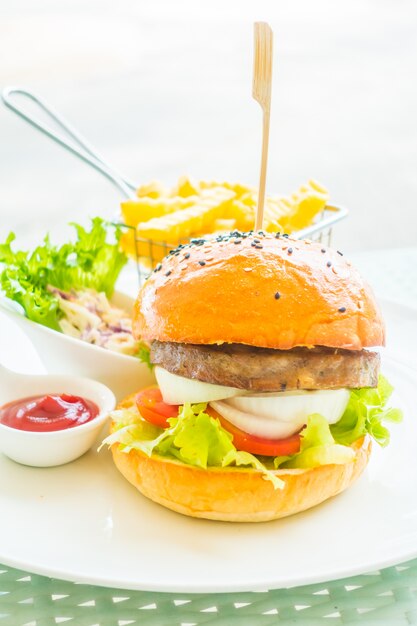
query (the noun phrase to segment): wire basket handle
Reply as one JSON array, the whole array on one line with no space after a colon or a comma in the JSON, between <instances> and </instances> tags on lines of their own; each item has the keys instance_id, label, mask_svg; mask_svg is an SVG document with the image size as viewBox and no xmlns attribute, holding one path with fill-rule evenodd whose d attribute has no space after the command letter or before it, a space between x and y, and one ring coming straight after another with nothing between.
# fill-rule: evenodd
<instances>
[{"instance_id":1,"label":"wire basket handle","mask_svg":"<svg viewBox=\"0 0 417 626\"><path fill-rule=\"evenodd\" d=\"M120 174L117 170L110 166L92 145L71 125L43 100L25 88L8 86L3 89L2 96L3 101L6 106L24 120L99 172L112 182L122 193L127 198L134 198L135 185ZM56 132L53 128L44 123L39 119L25 111L24 108L14 102L16 94L34 102L37 106L56 127L60 129L63 133Z\"/></svg>"}]
</instances>

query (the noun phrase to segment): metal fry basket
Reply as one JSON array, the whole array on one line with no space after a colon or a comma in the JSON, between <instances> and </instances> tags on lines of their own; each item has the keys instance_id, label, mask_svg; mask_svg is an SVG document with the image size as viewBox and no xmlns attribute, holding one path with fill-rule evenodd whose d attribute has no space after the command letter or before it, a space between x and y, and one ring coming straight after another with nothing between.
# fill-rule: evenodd
<instances>
[{"instance_id":1,"label":"metal fry basket","mask_svg":"<svg viewBox=\"0 0 417 626\"><path fill-rule=\"evenodd\" d=\"M119 173L115 168L108 164L95 148L71 125L50 106L43 100L25 88L7 86L2 93L2 98L5 105L21 118L42 133L98 171L115 185L126 199L136 198L137 185ZM158 262L180 244L188 243L192 237L171 243L137 237L136 228L123 223L119 218L114 220L115 224L120 225L134 242L134 257L137 267L139 285L143 282ZM348 215L348 209L328 204L310 226L291 234L299 238L308 238L330 245L333 227ZM18 103L19 99L26 102L26 107ZM33 108L28 112L27 105Z\"/></svg>"}]
</instances>

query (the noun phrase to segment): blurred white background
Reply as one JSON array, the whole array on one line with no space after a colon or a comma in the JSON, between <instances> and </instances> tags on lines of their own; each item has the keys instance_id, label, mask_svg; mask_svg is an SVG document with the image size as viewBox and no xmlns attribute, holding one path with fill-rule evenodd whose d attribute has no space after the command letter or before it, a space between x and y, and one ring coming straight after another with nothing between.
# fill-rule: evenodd
<instances>
[{"instance_id":1,"label":"blurred white background","mask_svg":"<svg viewBox=\"0 0 417 626\"><path fill-rule=\"evenodd\" d=\"M417 3L412 0L281 0L212 0L200 3L189 0L59 0L0 0L0 85L24 85L51 103L99 148L117 168L140 184L156 178L172 184L180 174L258 184L262 114L251 96L252 62L252 21L269 20L275 34L275 59L268 190L289 193L312 176L328 187L333 201L351 209L350 218L335 230L335 243L348 250L417 245L417 35ZM81 215L113 215L121 196L107 181L0 106L0 237L13 227L18 235L35 237Z\"/></svg>"}]
</instances>

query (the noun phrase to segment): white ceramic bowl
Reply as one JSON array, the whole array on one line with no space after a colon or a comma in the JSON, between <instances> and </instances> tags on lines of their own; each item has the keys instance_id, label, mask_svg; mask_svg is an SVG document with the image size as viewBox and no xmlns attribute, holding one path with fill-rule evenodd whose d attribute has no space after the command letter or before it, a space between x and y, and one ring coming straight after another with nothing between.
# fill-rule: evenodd
<instances>
[{"instance_id":1,"label":"white ceramic bowl","mask_svg":"<svg viewBox=\"0 0 417 626\"><path fill-rule=\"evenodd\" d=\"M115 397L111 390L102 384L89 379L67 376L30 376L12 373L6 374L2 373L2 378L0 386L0 406L18 399L37 395L66 393L86 398L96 403L99 408L99 414L90 421L81 425L62 430L47 432L32 432L16 429L0 423L0 451L13 460L23 464L39 467L47 467L65 464L79 457L92 447L96 442L110 411L115 408Z\"/></svg>"},{"instance_id":2,"label":"white ceramic bowl","mask_svg":"<svg viewBox=\"0 0 417 626\"><path fill-rule=\"evenodd\" d=\"M154 384L155 380L154 376L147 365L134 357L114 352L88 343L53 330L32 321L19 312L19 304L15 307L8 300L0 298L1 310L17 323L33 344L48 374L62 374L86 377L99 381L113 390L117 400L121 399L141 388ZM117 306L131 312L135 300L116 291L111 301Z\"/></svg>"}]
</instances>

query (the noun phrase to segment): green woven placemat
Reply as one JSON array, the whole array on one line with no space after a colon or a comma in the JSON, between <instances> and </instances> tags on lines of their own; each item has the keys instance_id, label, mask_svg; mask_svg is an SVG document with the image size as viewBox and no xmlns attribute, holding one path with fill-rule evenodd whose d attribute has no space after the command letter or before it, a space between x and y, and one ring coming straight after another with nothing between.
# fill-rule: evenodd
<instances>
[{"instance_id":1,"label":"green woven placemat","mask_svg":"<svg viewBox=\"0 0 417 626\"><path fill-rule=\"evenodd\" d=\"M32 574L4 566L0 570L0 626L55 626L60 623L81 626L197 626L205 624L220 626L268 626L278 624L295 624L299 626L354 624L401 626L417 623L417 558L401 565L370 573L336 581L274 591L218 594L171 594L122 590L68 582Z\"/></svg>"}]
</instances>

